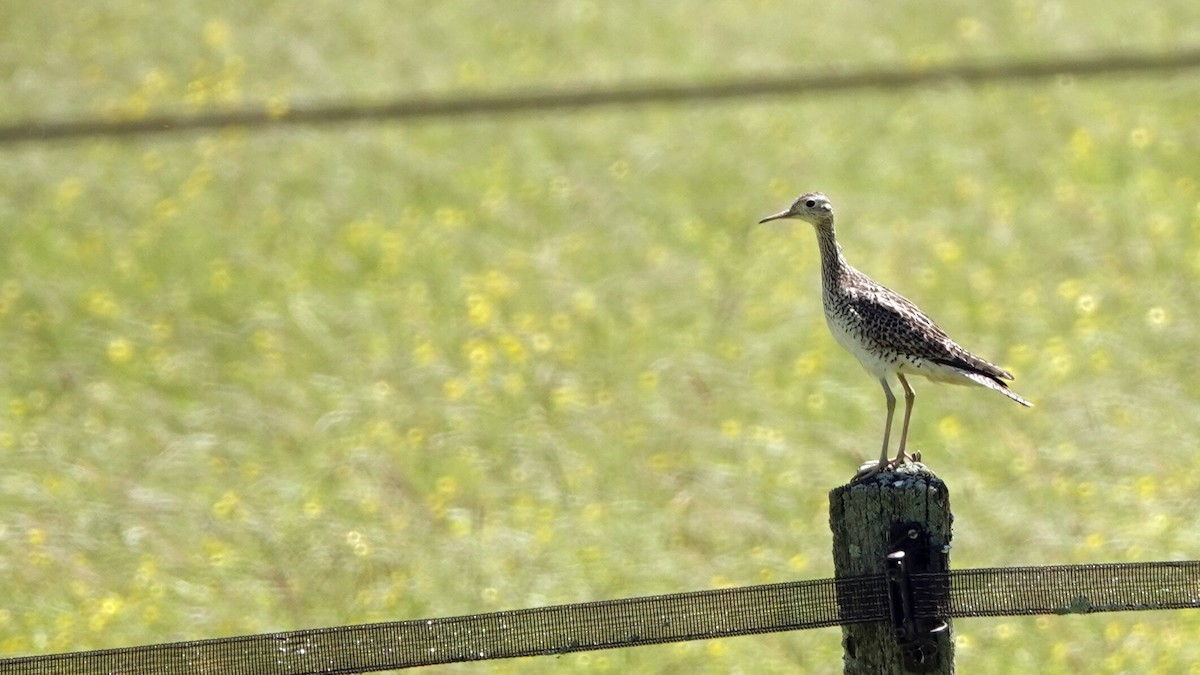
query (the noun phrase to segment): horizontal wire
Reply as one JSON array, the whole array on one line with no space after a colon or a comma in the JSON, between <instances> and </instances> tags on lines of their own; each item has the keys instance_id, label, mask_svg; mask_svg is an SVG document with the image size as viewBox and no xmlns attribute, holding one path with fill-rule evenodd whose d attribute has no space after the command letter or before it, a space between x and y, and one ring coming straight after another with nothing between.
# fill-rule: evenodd
<instances>
[{"instance_id":1,"label":"horizontal wire","mask_svg":"<svg viewBox=\"0 0 1200 675\"><path fill-rule=\"evenodd\" d=\"M1092 76L1131 73L1171 72L1200 66L1200 49L1162 54L1122 54L989 64L965 63L926 67L868 69L859 71L807 73L769 77L754 77L702 84L662 82L607 88L545 90L458 96L398 98L389 101L317 103L276 109L268 105L200 114L156 114L133 118L88 118L72 120L35 120L0 126L0 144L99 137L114 137L185 132L226 127L254 128L293 125L319 125L538 112L620 105L717 101L727 99L808 94L867 89L894 90L944 82L975 84L993 81L1041 79L1064 76Z\"/></svg>"},{"instance_id":2,"label":"horizontal wire","mask_svg":"<svg viewBox=\"0 0 1200 675\"><path fill-rule=\"evenodd\" d=\"M70 653L0 659L0 675L200 674L213 672L314 674L319 673L360 673L446 663L562 653L893 620L888 581L884 574L859 577L802 581L496 612L464 616L336 627ZM1133 610L1200 608L1200 561L1183 561L970 569L909 575L915 618L938 618L1082 613Z\"/></svg>"}]
</instances>

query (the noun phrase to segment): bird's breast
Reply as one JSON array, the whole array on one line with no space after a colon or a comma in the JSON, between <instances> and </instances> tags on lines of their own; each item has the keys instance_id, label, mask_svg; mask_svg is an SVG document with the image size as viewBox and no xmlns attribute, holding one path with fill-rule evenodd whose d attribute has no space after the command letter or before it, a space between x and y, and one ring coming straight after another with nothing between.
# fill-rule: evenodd
<instances>
[{"instance_id":1,"label":"bird's breast","mask_svg":"<svg viewBox=\"0 0 1200 675\"><path fill-rule=\"evenodd\" d=\"M825 317L831 333L838 344L855 356L866 371L878 378L897 371L903 360L901 355L876 348L865 339L862 322L847 308L828 302L825 308Z\"/></svg>"}]
</instances>

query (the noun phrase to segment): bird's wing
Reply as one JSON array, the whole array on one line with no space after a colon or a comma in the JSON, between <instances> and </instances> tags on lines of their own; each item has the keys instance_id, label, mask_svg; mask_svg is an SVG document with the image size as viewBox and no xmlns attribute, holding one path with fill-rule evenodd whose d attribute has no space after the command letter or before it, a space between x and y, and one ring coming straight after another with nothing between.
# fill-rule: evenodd
<instances>
[{"instance_id":1,"label":"bird's wing","mask_svg":"<svg viewBox=\"0 0 1200 675\"><path fill-rule=\"evenodd\" d=\"M982 375L998 382L1012 379L1012 375L995 365L972 354L952 340L932 319L908 299L872 281L858 285L850 291L849 303L852 310L877 327L869 333L881 349L935 362Z\"/></svg>"}]
</instances>

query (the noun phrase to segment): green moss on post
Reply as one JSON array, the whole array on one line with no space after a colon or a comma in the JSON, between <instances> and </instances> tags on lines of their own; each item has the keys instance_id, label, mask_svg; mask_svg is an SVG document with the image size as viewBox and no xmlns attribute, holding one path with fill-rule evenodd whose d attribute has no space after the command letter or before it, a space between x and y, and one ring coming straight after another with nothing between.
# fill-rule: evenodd
<instances>
[{"instance_id":1,"label":"green moss on post","mask_svg":"<svg viewBox=\"0 0 1200 675\"><path fill-rule=\"evenodd\" d=\"M917 571L948 571L952 517L946 485L923 465L916 463L841 486L830 492L830 523L833 534L833 552L836 577L848 577L886 573L885 558L897 537L902 537L913 528L905 526L917 523L922 531L920 551L929 555L909 556L909 564L917 564ZM953 637L951 627L940 622L917 622L912 640L901 641L890 622L868 623L843 626L844 672L848 675L887 675L907 673L927 673L948 674L954 672Z\"/></svg>"}]
</instances>

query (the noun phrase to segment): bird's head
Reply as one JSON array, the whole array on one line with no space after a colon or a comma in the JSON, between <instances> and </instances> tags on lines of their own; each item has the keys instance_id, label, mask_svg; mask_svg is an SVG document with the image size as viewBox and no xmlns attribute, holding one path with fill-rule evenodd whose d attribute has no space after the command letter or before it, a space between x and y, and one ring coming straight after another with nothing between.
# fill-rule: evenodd
<instances>
[{"instance_id":1,"label":"bird's head","mask_svg":"<svg viewBox=\"0 0 1200 675\"><path fill-rule=\"evenodd\" d=\"M814 225L822 225L831 224L833 219L833 207L828 198L822 192L810 192L799 196L786 210L762 219L758 223L765 223L771 221L783 219L799 219Z\"/></svg>"}]
</instances>

